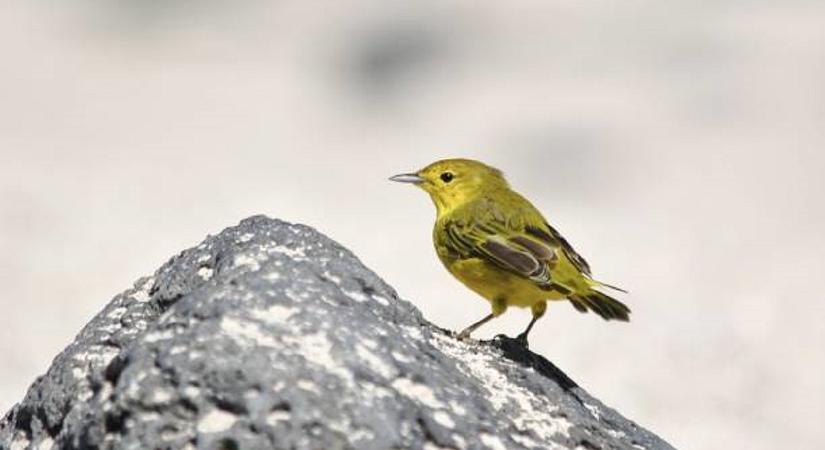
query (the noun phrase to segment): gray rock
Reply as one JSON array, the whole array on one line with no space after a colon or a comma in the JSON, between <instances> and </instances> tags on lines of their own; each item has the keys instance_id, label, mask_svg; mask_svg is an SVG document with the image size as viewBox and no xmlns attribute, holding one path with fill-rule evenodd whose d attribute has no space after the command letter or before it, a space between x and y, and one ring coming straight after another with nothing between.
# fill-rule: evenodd
<instances>
[{"instance_id":1,"label":"gray rock","mask_svg":"<svg viewBox=\"0 0 825 450\"><path fill-rule=\"evenodd\" d=\"M0 448L5 449L268 449L668 449L672 447L587 394L547 360L504 337L488 342L460 342L424 319L420 312L365 266L352 253L311 228L258 216L250 218L169 260L153 277L140 279L133 288L115 297L85 328L0 423Z\"/></svg>"}]
</instances>

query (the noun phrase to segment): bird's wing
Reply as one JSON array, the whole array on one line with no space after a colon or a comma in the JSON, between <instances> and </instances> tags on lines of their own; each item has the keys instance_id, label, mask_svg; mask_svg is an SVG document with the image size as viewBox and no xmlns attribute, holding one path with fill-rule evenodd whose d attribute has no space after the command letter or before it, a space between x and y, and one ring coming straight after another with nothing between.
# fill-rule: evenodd
<instances>
[{"instance_id":1,"label":"bird's wing","mask_svg":"<svg viewBox=\"0 0 825 450\"><path fill-rule=\"evenodd\" d=\"M544 227L540 227L528 226L525 228L526 232L534 236L551 245L555 245L560 247L567 258L579 272L587 276L591 276L591 270L587 261L575 251L571 244L555 229L546 222L543 222Z\"/></svg>"},{"instance_id":2,"label":"bird's wing","mask_svg":"<svg viewBox=\"0 0 825 450\"><path fill-rule=\"evenodd\" d=\"M543 230L543 220L538 212L531 208L524 208L505 215L493 202L485 202L464 220L451 220L444 223L445 236L444 243L450 252L460 259L473 258L484 259L512 272L530 279L542 287L553 288L555 284L551 277L551 272L558 260L558 251L565 251L562 243L554 238L548 231Z\"/></svg>"}]
</instances>

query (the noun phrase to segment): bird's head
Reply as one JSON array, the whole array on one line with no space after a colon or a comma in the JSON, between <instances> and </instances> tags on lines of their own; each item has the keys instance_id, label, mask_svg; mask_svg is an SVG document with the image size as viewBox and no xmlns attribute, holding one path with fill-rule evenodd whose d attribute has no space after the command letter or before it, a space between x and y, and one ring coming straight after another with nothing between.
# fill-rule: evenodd
<instances>
[{"instance_id":1,"label":"bird's head","mask_svg":"<svg viewBox=\"0 0 825 450\"><path fill-rule=\"evenodd\" d=\"M449 210L482 193L499 188L507 188L508 185L501 171L478 161L466 159L446 159L437 161L414 173L402 174L391 177L391 181L410 183L419 187L429 194L439 211Z\"/></svg>"}]
</instances>

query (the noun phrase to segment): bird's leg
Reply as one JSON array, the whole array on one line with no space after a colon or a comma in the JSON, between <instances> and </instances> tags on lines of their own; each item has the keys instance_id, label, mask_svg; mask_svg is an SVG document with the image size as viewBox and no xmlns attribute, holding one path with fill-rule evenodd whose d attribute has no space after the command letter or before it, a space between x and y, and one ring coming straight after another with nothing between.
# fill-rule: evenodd
<instances>
[{"instance_id":1,"label":"bird's leg","mask_svg":"<svg viewBox=\"0 0 825 450\"><path fill-rule=\"evenodd\" d=\"M529 344L527 338L528 334L535 323L539 318L539 316L533 316L527 327L524 332L523 332L517 336L516 340L526 348L528 348Z\"/></svg>"},{"instance_id":2,"label":"bird's leg","mask_svg":"<svg viewBox=\"0 0 825 450\"><path fill-rule=\"evenodd\" d=\"M542 301L533 305L531 309L533 316L525 331L518 335L516 339L518 341L526 348L530 347L529 346L527 338L529 333L537 320L543 316L546 310L546 302Z\"/></svg>"},{"instance_id":3,"label":"bird's leg","mask_svg":"<svg viewBox=\"0 0 825 450\"><path fill-rule=\"evenodd\" d=\"M467 327L463 330L457 335L457 339L462 340L468 339L473 331L492 319L497 316L495 314L491 313L480 320L474 323Z\"/></svg>"}]
</instances>

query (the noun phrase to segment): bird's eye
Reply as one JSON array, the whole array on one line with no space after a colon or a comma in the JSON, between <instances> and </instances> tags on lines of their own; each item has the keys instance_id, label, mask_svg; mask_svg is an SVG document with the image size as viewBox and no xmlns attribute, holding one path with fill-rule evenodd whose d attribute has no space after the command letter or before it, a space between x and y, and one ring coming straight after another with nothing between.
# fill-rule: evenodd
<instances>
[{"instance_id":1,"label":"bird's eye","mask_svg":"<svg viewBox=\"0 0 825 450\"><path fill-rule=\"evenodd\" d=\"M445 183L448 183L453 180L454 176L451 172L445 172L440 175L441 180Z\"/></svg>"}]
</instances>

